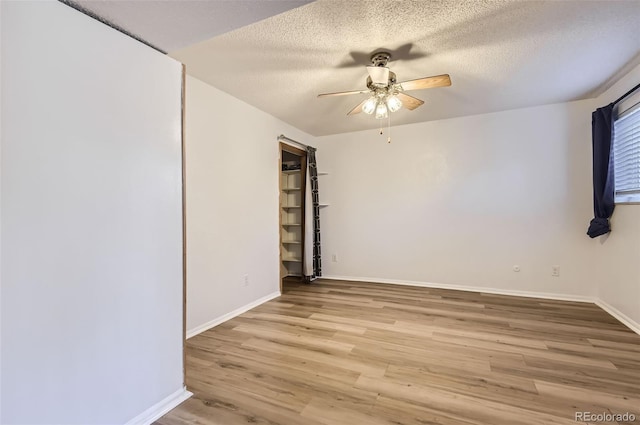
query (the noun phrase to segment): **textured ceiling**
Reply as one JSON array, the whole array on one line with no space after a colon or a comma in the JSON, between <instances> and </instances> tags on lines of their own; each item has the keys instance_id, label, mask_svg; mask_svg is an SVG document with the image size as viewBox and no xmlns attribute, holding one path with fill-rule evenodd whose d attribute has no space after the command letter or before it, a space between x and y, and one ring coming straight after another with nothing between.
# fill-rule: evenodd
<instances>
[{"instance_id":1,"label":"textured ceiling","mask_svg":"<svg viewBox=\"0 0 640 425\"><path fill-rule=\"evenodd\" d=\"M153 46L166 52L182 48L187 46L244 26L308 3L314 0L63 0L113 24Z\"/></svg>"},{"instance_id":2,"label":"textured ceiling","mask_svg":"<svg viewBox=\"0 0 640 425\"><path fill-rule=\"evenodd\" d=\"M480 0L404 1L355 1L320 0L233 31L170 53L174 57L186 64L188 73L313 135L322 135L376 128L380 122L368 115L346 116L347 112L366 97L359 95L317 99L318 93L364 89L368 58L373 51L384 47L396 55L390 66L400 81L445 73L451 75L452 87L408 92L427 103L415 111L401 110L391 115L393 125L447 118L592 97L604 88L623 69L639 61L640 41L638 26L640 19L640 1L484 1Z\"/></svg>"}]
</instances>

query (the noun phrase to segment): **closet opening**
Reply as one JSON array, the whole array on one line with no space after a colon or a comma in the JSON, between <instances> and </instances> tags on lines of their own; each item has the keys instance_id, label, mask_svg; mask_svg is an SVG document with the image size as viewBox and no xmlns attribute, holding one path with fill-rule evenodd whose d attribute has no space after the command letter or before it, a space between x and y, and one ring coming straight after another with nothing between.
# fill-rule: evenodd
<instances>
[{"instance_id":1,"label":"closet opening","mask_svg":"<svg viewBox=\"0 0 640 425\"><path fill-rule=\"evenodd\" d=\"M303 264L305 252L305 205L307 170L307 152L303 150L281 142L280 147L280 239L280 288L282 292L284 279L293 279L302 280L304 276Z\"/></svg>"}]
</instances>

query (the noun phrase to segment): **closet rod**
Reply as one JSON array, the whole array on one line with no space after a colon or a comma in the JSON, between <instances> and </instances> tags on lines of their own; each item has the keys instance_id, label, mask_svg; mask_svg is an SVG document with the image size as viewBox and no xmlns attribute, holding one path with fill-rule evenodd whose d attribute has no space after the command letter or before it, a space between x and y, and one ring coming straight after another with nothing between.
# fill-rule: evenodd
<instances>
[{"instance_id":1,"label":"closet rod","mask_svg":"<svg viewBox=\"0 0 640 425\"><path fill-rule=\"evenodd\" d=\"M312 146L306 145L304 144L289 138L281 134L278 138L278 140L285 141L290 143L295 144L302 147L306 150L309 146L310 147ZM314 149L316 148L314 148L312 147Z\"/></svg>"}]
</instances>

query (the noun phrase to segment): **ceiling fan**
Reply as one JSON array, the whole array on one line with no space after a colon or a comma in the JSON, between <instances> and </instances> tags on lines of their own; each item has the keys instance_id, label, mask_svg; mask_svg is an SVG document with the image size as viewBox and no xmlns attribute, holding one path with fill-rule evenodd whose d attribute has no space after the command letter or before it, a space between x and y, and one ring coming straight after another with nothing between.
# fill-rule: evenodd
<instances>
[{"instance_id":1,"label":"ceiling fan","mask_svg":"<svg viewBox=\"0 0 640 425\"><path fill-rule=\"evenodd\" d=\"M347 115L353 115L362 112L369 114L375 114L376 119L388 118L388 112L395 112L403 106L412 111L425 103L424 101L404 93L406 91L451 86L451 81L448 74L428 77L401 82L397 82L395 73L390 71L387 65L391 58L391 53L382 51L373 54L371 58L372 65L366 67L369 75L366 81L367 90L359 90L319 94L318 97L338 96L367 93L371 95L367 98L347 113Z\"/></svg>"}]
</instances>

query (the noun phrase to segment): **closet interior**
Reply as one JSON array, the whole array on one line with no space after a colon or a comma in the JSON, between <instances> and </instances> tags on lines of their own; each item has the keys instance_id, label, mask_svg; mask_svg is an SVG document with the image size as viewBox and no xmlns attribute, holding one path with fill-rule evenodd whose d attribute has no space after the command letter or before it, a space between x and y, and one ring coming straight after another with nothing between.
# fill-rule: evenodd
<instances>
[{"instance_id":1,"label":"closet interior","mask_svg":"<svg viewBox=\"0 0 640 425\"><path fill-rule=\"evenodd\" d=\"M280 274L281 280L288 277L303 278L304 241L305 233L304 229L306 178L306 151L281 143L280 192Z\"/></svg>"}]
</instances>

